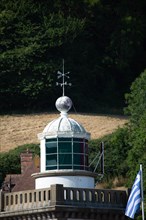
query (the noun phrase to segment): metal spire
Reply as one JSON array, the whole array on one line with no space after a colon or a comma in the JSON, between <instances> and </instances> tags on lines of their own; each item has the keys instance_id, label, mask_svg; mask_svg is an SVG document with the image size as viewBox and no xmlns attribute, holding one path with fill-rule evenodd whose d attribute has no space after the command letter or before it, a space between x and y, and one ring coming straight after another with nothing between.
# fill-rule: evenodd
<instances>
[{"instance_id":1,"label":"metal spire","mask_svg":"<svg viewBox=\"0 0 146 220\"><path fill-rule=\"evenodd\" d=\"M69 85L69 86L73 85L71 83L67 83L67 81L65 81L65 76L67 78L71 78L68 76L70 72L64 73L64 58L63 61L63 67L62 72L59 71L57 72L58 76L57 77L58 79L62 77L62 83L56 82L57 87L59 85L62 87L63 91L63 95L61 96L65 96L65 86Z\"/></svg>"}]
</instances>

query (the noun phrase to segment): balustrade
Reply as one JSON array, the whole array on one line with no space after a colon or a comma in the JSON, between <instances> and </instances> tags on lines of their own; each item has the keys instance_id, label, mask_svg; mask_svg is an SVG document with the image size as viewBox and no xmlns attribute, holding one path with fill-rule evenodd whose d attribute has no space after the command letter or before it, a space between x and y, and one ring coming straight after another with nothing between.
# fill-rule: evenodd
<instances>
[{"instance_id":1,"label":"balustrade","mask_svg":"<svg viewBox=\"0 0 146 220\"><path fill-rule=\"evenodd\" d=\"M4 211L15 211L20 210L31 209L41 207L45 207L49 205L50 199L50 189L42 189L40 190L36 190L24 191L8 193L4 193L3 200L4 204L3 206Z\"/></svg>"},{"instance_id":2,"label":"balustrade","mask_svg":"<svg viewBox=\"0 0 146 220\"><path fill-rule=\"evenodd\" d=\"M73 204L78 203L78 205L83 205L83 203L89 206L90 205L97 207L100 206L108 206L106 205L113 207L125 207L127 199L127 196L126 191L108 190L89 189L85 189L67 188L65 186L64 191L64 200L66 204Z\"/></svg>"},{"instance_id":3,"label":"balustrade","mask_svg":"<svg viewBox=\"0 0 146 220\"><path fill-rule=\"evenodd\" d=\"M121 208L122 209L126 206L127 196L126 191L109 190L105 189L101 190L97 189L87 189L75 188L63 187L63 185L52 185L50 188L46 189L35 190L15 192L9 193L4 193L2 197L2 192L0 192L0 208L1 206L0 212L15 211L23 210L27 210L35 208L47 207L55 205L66 205L64 206L71 205L81 207L99 207L106 208L108 205L108 208L113 209L117 209Z\"/></svg>"}]
</instances>

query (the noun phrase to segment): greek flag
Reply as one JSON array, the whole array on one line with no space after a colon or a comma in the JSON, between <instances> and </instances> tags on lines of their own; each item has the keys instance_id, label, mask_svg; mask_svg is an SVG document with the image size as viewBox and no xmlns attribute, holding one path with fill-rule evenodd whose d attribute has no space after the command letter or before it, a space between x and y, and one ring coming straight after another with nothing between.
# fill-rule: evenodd
<instances>
[{"instance_id":1,"label":"greek flag","mask_svg":"<svg viewBox=\"0 0 146 220\"><path fill-rule=\"evenodd\" d=\"M139 171L137 175L134 183L132 187L132 188L127 204L126 208L125 215L133 219L134 219L134 217L135 213L136 213L140 210L141 200L141 171Z\"/></svg>"}]
</instances>

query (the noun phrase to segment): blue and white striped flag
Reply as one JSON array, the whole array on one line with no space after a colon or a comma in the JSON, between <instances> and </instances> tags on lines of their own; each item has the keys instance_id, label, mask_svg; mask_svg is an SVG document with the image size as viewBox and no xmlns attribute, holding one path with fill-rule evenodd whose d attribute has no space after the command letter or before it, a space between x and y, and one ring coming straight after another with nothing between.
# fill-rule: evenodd
<instances>
[{"instance_id":1,"label":"blue and white striped flag","mask_svg":"<svg viewBox=\"0 0 146 220\"><path fill-rule=\"evenodd\" d=\"M135 213L136 213L140 210L141 200L141 171L139 171L137 175L131 191L127 204L126 208L125 215L133 219L134 219L134 217Z\"/></svg>"}]
</instances>

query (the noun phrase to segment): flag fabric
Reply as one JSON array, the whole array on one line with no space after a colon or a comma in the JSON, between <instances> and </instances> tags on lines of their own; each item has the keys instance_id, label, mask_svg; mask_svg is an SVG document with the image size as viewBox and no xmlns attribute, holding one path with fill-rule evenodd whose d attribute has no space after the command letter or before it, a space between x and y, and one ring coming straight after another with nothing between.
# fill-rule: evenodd
<instances>
[{"instance_id":1,"label":"flag fabric","mask_svg":"<svg viewBox=\"0 0 146 220\"><path fill-rule=\"evenodd\" d=\"M127 216L130 218L134 219L134 217L135 213L136 213L140 210L141 200L141 171L139 171L137 175L134 183L132 187L132 188L127 204L125 214Z\"/></svg>"}]
</instances>

